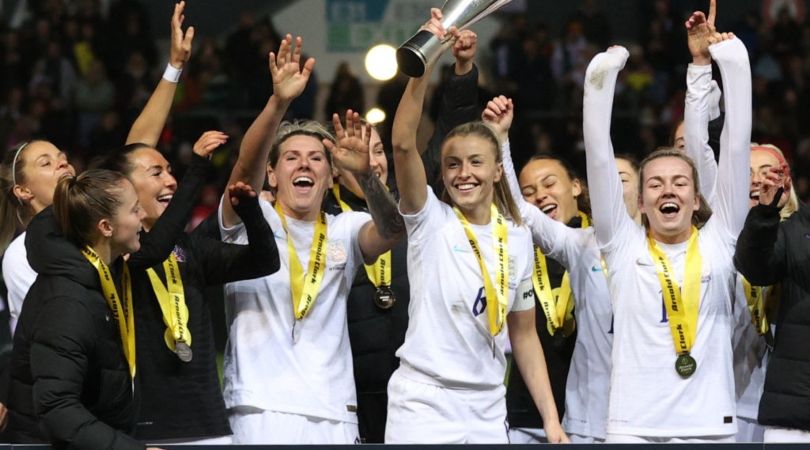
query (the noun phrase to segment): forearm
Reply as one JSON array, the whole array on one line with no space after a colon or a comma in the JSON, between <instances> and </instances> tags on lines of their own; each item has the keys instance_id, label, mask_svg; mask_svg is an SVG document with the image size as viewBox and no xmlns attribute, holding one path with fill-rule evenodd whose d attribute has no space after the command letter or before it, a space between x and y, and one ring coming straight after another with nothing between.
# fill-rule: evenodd
<instances>
[{"instance_id":1,"label":"forearm","mask_svg":"<svg viewBox=\"0 0 810 450\"><path fill-rule=\"evenodd\" d=\"M158 84L141 113L134 122L127 137L126 144L141 143L153 147L157 145L161 134L167 120L173 101L177 86L177 83L161 78Z\"/></svg>"},{"instance_id":2,"label":"forearm","mask_svg":"<svg viewBox=\"0 0 810 450\"><path fill-rule=\"evenodd\" d=\"M377 230L381 237L386 240L397 239L403 236L405 229L404 221L399 211L395 200L376 175L369 173L356 176L367 202L368 208L374 222Z\"/></svg>"},{"instance_id":3,"label":"forearm","mask_svg":"<svg viewBox=\"0 0 810 450\"><path fill-rule=\"evenodd\" d=\"M779 249L783 248L783 244L779 242L780 235L779 230L780 218L778 206L758 205L751 209L738 239L735 249L734 263L737 269L752 285L767 286L777 283L784 274L784 261Z\"/></svg>"},{"instance_id":4,"label":"forearm","mask_svg":"<svg viewBox=\"0 0 810 450\"><path fill-rule=\"evenodd\" d=\"M550 384L544 353L535 329L534 320L531 320L531 328L528 320L521 320L521 326L514 326L517 321L513 320L510 323L510 338L514 357L521 375L543 420L544 425L559 423L560 420ZM516 314L530 315L534 318L535 313L532 309L524 312L510 313L510 317Z\"/></svg>"},{"instance_id":5,"label":"forearm","mask_svg":"<svg viewBox=\"0 0 810 450\"><path fill-rule=\"evenodd\" d=\"M141 234L141 246L139 251L131 254L128 263L131 268L149 268L165 260L184 231L189 219L198 195L205 183L210 163L207 159L194 154L192 158L192 163L179 185L169 204L150 230Z\"/></svg>"},{"instance_id":6,"label":"forearm","mask_svg":"<svg viewBox=\"0 0 810 450\"><path fill-rule=\"evenodd\" d=\"M721 137L721 147L717 186L718 206L716 211L731 236L738 236L748 214L750 180L746 175L750 170L750 144L752 120L752 90L750 66L747 50L738 38L710 46L709 50L720 69L724 85L725 121Z\"/></svg>"},{"instance_id":7,"label":"forearm","mask_svg":"<svg viewBox=\"0 0 810 450\"><path fill-rule=\"evenodd\" d=\"M700 191L708 202L710 206L714 207L716 200L715 188L717 175L717 164L714 158L714 153L709 144L710 101L712 89L712 70L711 65L700 65L690 64L687 73L687 91L685 103L684 122L684 136L686 148L686 154L696 163L700 184Z\"/></svg>"},{"instance_id":8,"label":"forearm","mask_svg":"<svg viewBox=\"0 0 810 450\"><path fill-rule=\"evenodd\" d=\"M421 117L425 94L431 71L430 65L422 78L410 80L401 99L393 122L392 133L392 140L394 163L397 185L400 196L400 208L403 212L412 213L421 209L425 202L427 194L426 190L427 180L423 163L417 149L416 133Z\"/></svg>"},{"instance_id":9,"label":"forearm","mask_svg":"<svg viewBox=\"0 0 810 450\"><path fill-rule=\"evenodd\" d=\"M589 66L586 75L583 106L583 128L586 159L587 176L594 224L597 239L600 245L606 245L620 228L623 220L630 220L624 207L622 187L618 173L610 136L611 116L616 82L620 68L613 64L610 58L616 58L615 54L602 53L596 56Z\"/></svg>"}]
</instances>

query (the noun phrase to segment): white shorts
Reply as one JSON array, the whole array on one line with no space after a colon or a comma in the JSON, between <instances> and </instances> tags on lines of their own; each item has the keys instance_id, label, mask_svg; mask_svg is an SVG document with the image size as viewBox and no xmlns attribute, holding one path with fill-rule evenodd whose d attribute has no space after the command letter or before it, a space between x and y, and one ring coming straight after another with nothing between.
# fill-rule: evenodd
<instances>
[{"instance_id":1,"label":"white shorts","mask_svg":"<svg viewBox=\"0 0 810 450\"><path fill-rule=\"evenodd\" d=\"M771 427L766 427L764 433L764 443L810 443L810 432L802 430Z\"/></svg>"},{"instance_id":2,"label":"white shorts","mask_svg":"<svg viewBox=\"0 0 810 450\"><path fill-rule=\"evenodd\" d=\"M403 375L402 365L393 375L388 384L388 413L385 436L385 444L485 444L508 443L506 416L505 389L502 385L495 389L483 391L459 389L451 389L410 380Z\"/></svg>"},{"instance_id":3,"label":"white shorts","mask_svg":"<svg viewBox=\"0 0 810 450\"><path fill-rule=\"evenodd\" d=\"M529 428L516 427L508 429L509 444L536 444L549 443L543 428Z\"/></svg>"},{"instance_id":4,"label":"white shorts","mask_svg":"<svg viewBox=\"0 0 810 450\"><path fill-rule=\"evenodd\" d=\"M688 437L669 437L641 436L614 434L608 433L605 442L609 444L614 443L621 443L630 444L643 443L682 444L711 443L731 443L735 442L735 435L708 436Z\"/></svg>"},{"instance_id":5,"label":"white shorts","mask_svg":"<svg viewBox=\"0 0 810 450\"><path fill-rule=\"evenodd\" d=\"M233 444L316 444L320 445L331 444L355 444L360 442L358 424L302 415L279 412L244 406L238 406L230 410L230 424L233 431Z\"/></svg>"},{"instance_id":6,"label":"white shorts","mask_svg":"<svg viewBox=\"0 0 810 450\"><path fill-rule=\"evenodd\" d=\"M162 445L187 445L191 446L212 445L233 445L233 439L231 435L224 436L208 438L194 439L173 439L150 442L149 447L158 447Z\"/></svg>"},{"instance_id":7,"label":"white shorts","mask_svg":"<svg viewBox=\"0 0 810 450\"><path fill-rule=\"evenodd\" d=\"M753 443L763 443L765 428L756 421L756 420L738 416L737 419L737 425L738 431L736 435L736 441L742 443L750 442Z\"/></svg>"}]
</instances>

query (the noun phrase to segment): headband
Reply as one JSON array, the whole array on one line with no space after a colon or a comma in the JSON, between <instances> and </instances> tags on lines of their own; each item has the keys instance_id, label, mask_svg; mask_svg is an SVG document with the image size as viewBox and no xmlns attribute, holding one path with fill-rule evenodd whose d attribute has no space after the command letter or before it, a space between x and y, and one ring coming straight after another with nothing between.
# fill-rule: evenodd
<instances>
[{"instance_id":1,"label":"headband","mask_svg":"<svg viewBox=\"0 0 810 450\"><path fill-rule=\"evenodd\" d=\"M16 178L16 164L20 154L23 149L26 148L29 143L30 142L26 142L22 144L21 144L16 151L14 158L12 162L12 183L13 181L12 188L17 185Z\"/></svg>"}]
</instances>

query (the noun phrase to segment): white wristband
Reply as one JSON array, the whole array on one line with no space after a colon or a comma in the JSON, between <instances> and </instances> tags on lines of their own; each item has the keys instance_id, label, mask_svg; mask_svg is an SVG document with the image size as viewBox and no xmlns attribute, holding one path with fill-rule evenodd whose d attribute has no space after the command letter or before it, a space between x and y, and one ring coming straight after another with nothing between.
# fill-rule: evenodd
<instances>
[{"instance_id":1,"label":"white wristband","mask_svg":"<svg viewBox=\"0 0 810 450\"><path fill-rule=\"evenodd\" d=\"M163 75L162 78L170 82L177 83L179 80L182 73L182 69L176 68L169 63L168 63Z\"/></svg>"}]
</instances>

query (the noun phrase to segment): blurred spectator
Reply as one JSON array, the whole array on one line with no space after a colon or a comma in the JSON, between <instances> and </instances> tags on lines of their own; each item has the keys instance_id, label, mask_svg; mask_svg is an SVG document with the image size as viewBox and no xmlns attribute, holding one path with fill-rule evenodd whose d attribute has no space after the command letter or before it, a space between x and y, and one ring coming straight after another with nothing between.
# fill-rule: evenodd
<instances>
[{"instance_id":1,"label":"blurred spectator","mask_svg":"<svg viewBox=\"0 0 810 450\"><path fill-rule=\"evenodd\" d=\"M365 101L364 90L358 77L352 72L349 63L344 61L340 63L337 69L331 85L329 94L324 111L324 117L330 118L334 112L344 114L347 109L351 109L361 114L365 114Z\"/></svg>"}]
</instances>

